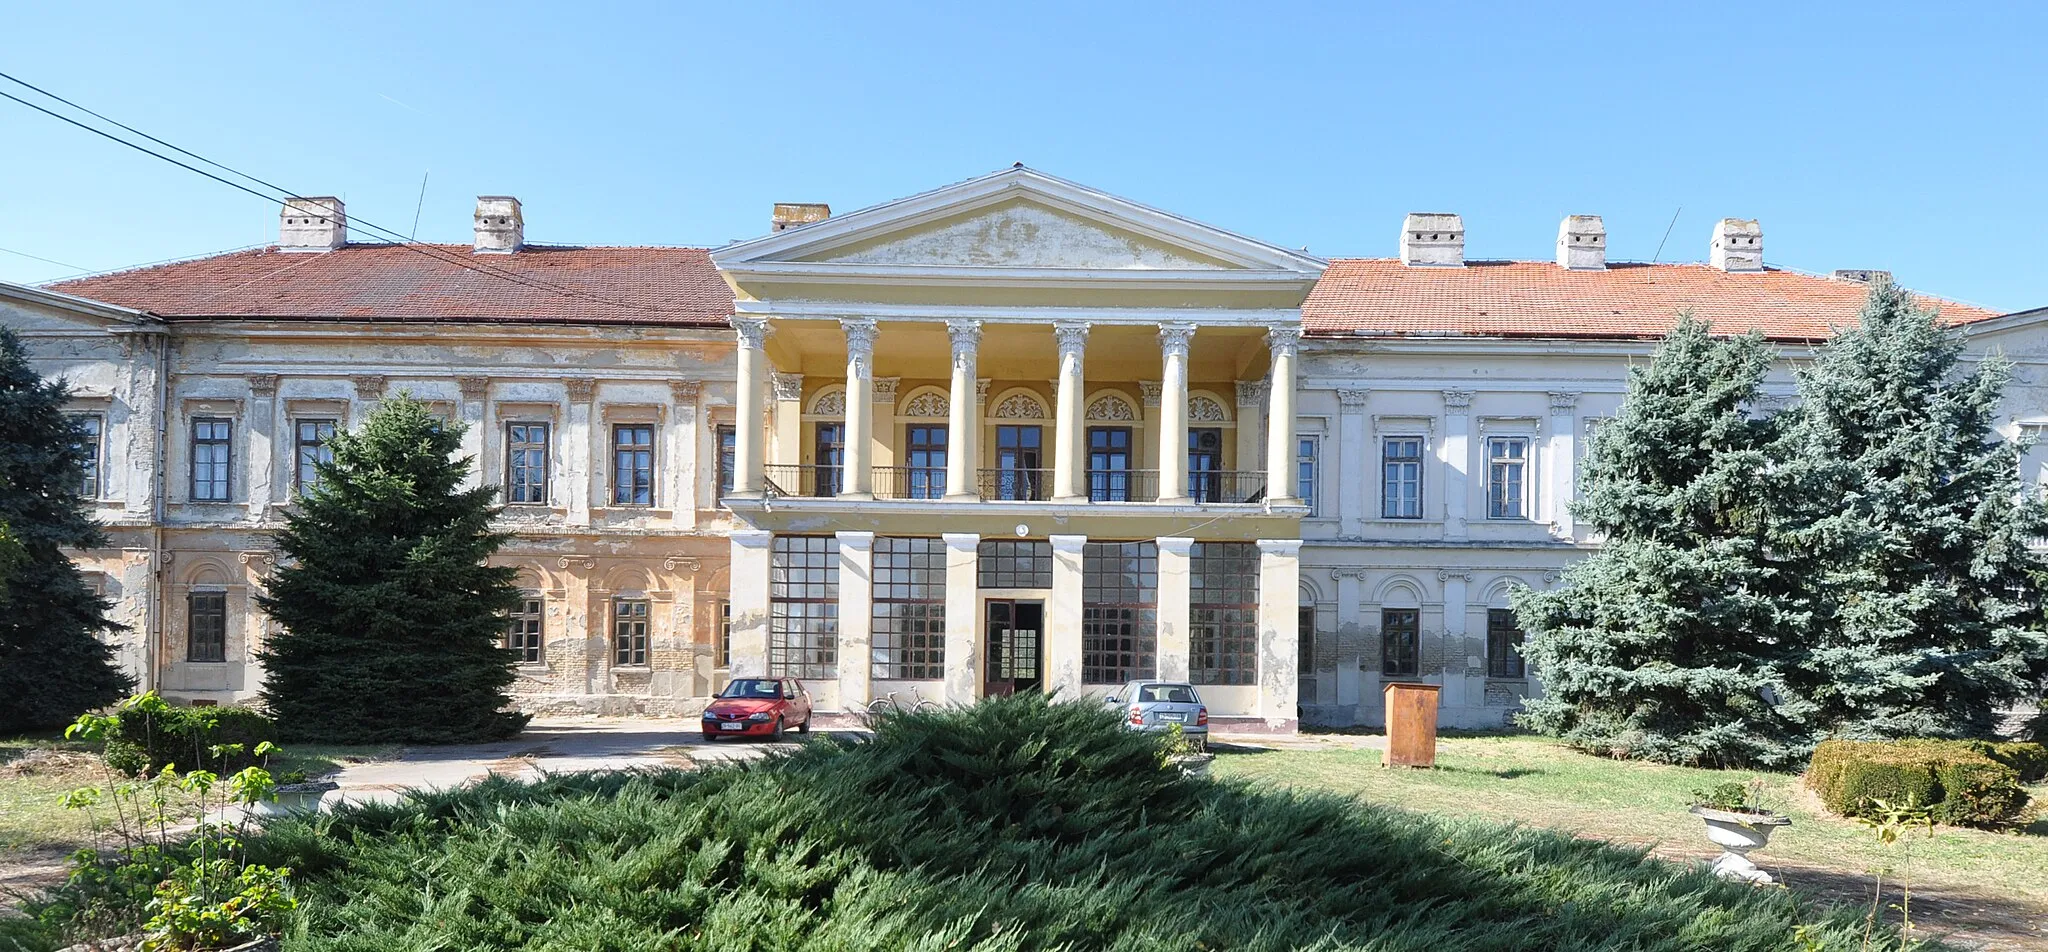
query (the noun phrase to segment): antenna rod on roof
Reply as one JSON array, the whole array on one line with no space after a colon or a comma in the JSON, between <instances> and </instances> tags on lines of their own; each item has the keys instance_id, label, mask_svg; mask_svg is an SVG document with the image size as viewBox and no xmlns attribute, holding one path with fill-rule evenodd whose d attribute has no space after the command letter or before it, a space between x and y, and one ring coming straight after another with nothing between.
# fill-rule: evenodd
<instances>
[{"instance_id":1,"label":"antenna rod on roof","mask_svg":"<svg viewBox=\"0 0 2048 952\"><path fill-rule=\"evenodd\" d=\"M1665 245L1672 230L1675 226L1676 221L1682 211L1682 206L1679 206L1675 211L1673 216L1656 251L1653 255L1652 264L1657 263L1661 256L1661 250Z\"/></svg>"},{"instance_id":2,"label":"antenna rod on roof","mask_svg":"<svg viewBox=\"0 0 2048 952\"><path fill-rule=\"evenodd\" d=\"M408 234L408 241L416 240L417 227L423 207L424 195L430 173L430 168L423 173L422 183L416 207L415 219L411 229Z\"/></svg>"}]
</instances>

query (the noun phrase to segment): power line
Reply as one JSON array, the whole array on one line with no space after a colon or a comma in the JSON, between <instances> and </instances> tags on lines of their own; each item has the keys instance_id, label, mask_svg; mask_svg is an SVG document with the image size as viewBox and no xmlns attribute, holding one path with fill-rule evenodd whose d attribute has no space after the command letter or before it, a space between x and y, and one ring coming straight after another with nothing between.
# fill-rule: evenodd
<instances>
[{"instance_id":1,"label":"power line","mask_svg":"<svg viewBox=\"0 0 2048 952\"><path fill-rule=\"evenodd\" d=\"M0 253L5 253L82 272L89 272L93 269L84 268L63 262L9 249L4 247L0 247Z\"/></svg>"},{"instance_id":2,"label":"power line","mask_svg":"<svg viewBox=\"0 0 2048 952\"><path fill-rule=\"evenodd\" d=\"M175 165L268 202L288 207L289 200L304 198L294 191L271 183L162 140L42 89L2 71L0 77L67 105L182 154L285 195L283 199L257 191L1 90L0 96L119 144ZM696 311L614 300L469 260L434 246L419 243L367 220L356 218L353 222L395 244L438 261L535 290L576 298L611 307L648 312L698 315Z\"/></svg>"}]
</instances>

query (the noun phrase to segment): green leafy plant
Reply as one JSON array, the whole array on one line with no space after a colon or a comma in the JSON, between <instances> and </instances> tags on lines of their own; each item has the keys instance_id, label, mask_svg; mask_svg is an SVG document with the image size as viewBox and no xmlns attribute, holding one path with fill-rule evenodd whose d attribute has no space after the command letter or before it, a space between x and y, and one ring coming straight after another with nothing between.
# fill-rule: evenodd
<instances>
[{"instance_id":1,"label":"green leafy plant","mask_svg":"<svg viewBox=\"0 0 2048 952\"><path fill-rule=\"evenodd\" d=\"M1805 779L1829 811L1844 816L1866 815L1874 803L1913 803L1928 810L1933 821L1946 824L1996 828L2009 824L2021 816L2028 801L2018 770L1994 758L1983 743L1918 739L1894 741L1826 741L1816 748ZM1999 753L2025 765L2030 745L2010 745Z\"/></svg>"},{"instance_id":2,"label":"green leafy plant","mask_svg":"<svg viewBox=\"0 0 2048 952\"><path fill-rule=\"evenodd\" d=\"M1901 856L1898 868L1885 867L1873 870L1875 881L1872 907L1866 920L1863 948L1872 948L1873 934L1878 924L1883 877L1888 872L1899 872L1902 902L1891 906L1901 912L1900 950L1908 949L1912 924L1910 913L1911 853L1911 834L1915 829L1924 830L1927 839L1934 837L1934 819L1931 810L1911 800L1898 804L1876 799L1870 802L1868 810L1855 818L1857 823L1870 830L1879 842L1888 849L1896 848Z\"/></svg>"},{"instance_id":3,"label":"green leafy plant","mask_svg":"<svg viewBox=\"0 0 2048 952\"><path fill-rule=\"evenodd\" d=\"M148 935L143 944L143 951L219 948L278 930L297 905L288 884L289 870L219 858L209 861L195 861L173 868L167 878L156 886L151 918L144 924Z\"/></svg>"},{"instance_id":4,"label":"green leafy plant","mask_svg":"<svg viewBox=\"0 0 2048 952\"><path fill-rule=\"evenodd\" d=\"M1168 726L1161 736L1161 756L1166 759L1170 759L1195 755L1203 753L1203 748L1189 737L1181 724L1173 723Z\"/></svg>"},{"instance_id":5,"label":"green leafy plant","mask_svg":"<svg viewBox=\"0 0 2048 952\"><path fill-rule=\"evenodd\" d=\"M1769 815L1776 812L1767 802L1768 783L1762 778L1756 778L1747 782L1725 781L1708 788L1692 790L1692 805L1734 813Z\"/></svg>"}]
</instances>

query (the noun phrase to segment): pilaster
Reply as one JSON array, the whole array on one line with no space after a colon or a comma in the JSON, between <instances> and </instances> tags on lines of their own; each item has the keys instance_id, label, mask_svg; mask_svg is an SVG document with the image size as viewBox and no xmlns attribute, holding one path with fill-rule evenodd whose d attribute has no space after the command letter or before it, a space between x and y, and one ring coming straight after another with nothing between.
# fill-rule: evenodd
<instances>
[{"instance_id":1,"label":"pilaster","mask_svg":"<svg viewBox=\"0 0 2048 952\"><path fill-rule=\"evenodd\" d=\"M1469 704L1471 685L1466 674L1471 668L1483 666L1483 658L1474 657L1468 629L1469 611L1467 600L1470 571L1462 569L1446 569L1438 572L1443 594L1443 644L1440 706L1449 709L1462 708Z\"/></svg>"},{"instance_id":2,"label":"pilaster","mask_svg":"<svg viewBox=\"0 0 2048 952\"><path fill-rule=\"evenodd\" d=\"M943 533L942 537L946 553L945 599L944 702L950 705L970 705L980 698L981 676L984 662L980 652L982 619L978 597L978 553L979 535L974 533Z\"/></svg>"},{"instance_id":3,"label":"pilaster","mask_svg":"<svg viewBox=\"0 0 2048 952\"><path fill-rule=\"evenodd\" d=\"M731 632L728 665L730 677L762 677L768 674L767 655L770 612L769 583L771 567L772 533L762 530L742 529L731 532L730 591Z\"/></svg>"},{"instance_id":4,"label":"pilaster","mask_svg":"<svg viewBox=\"0 0 2048 952\"><path fill-rule=\"evenodd\" d=\"M1576 483L1575 477L1576 455L1575 449L1576 407L1581 393L1553 391L1548 394L1551 423L1548 441L1548 464L1545 468L1548 487L1545 497L1552 536L1562 539L1572 539L1576 532L1570 506L1575 497Z\"/></svg>"},{"instance_id":5,"label":"pilaster","mask_svg":"<svg viewBox=\"0 0 2048 952\"><path fill-rule=\"evenodd\" d=\"M1270 727L1292 730L1297 720L1299 682L1298 632L1300 591L1299 564L1300 539L1268 539L1256 541L1261 554L1258 617L1259 643L1259 712Z\"/></svg>"},{"instance_id":6,"label":"pilaster","mask_svg":"<svg viewBox=\"0 0 2048 952\"><path fill-rule=\"evenodd\" d=\"M596 424L594 408L596 381L589 378L571 378L564 381L567 404L565 410L566 430L559 442L566 456L567 468L567 523L573 526L591 525L591 508L597 504L605 482L597 463L605 457L596 446L601 437Z\"/></svg>"},{"instance_id":7,"label":"pilaster","mask_svg":"<svg viewBox=\"0 0 2048 952\"><path fill-rule=\"evenodd\" d=\"M1086 535L1051 535L1048 540L1053 551L1052 586L1046 608L1044 649L1047 693L1057 698L1072 699L1081 696L1082 689L1083 564Z\"/></svg>"},{"instance_id":8,"label":"pilaster","mask_svg":"<svg viewBox=\"0 0 2048 952\"><path fill-rule=\"evenodd\" d=\"M1334 491L1338 497L1342 535L1354 538L1364 537L1366 520L1382 515L1374 507L1376 501L1370 497L1371 487L1379 485L1381 480L1370 477L1371 460L1376 457L1367 429L1365 411L1369 394L1363 388L1337 391L1340 410L1338 426L1338 480L1326 482L1328 491Z\"/></svg>"},{"instance_id":9,"label":"pilaster","mask_svg":"<svg viewBox=\"0 0 2048 952\"><path fill-rule=\"evenodd\" d=\"M840 710L850 712L863 710L871 697L871 658L873 603L873 547L875 533L868 531L840 531L835 533L838 545L838 660Z\"/></svg>"},{"instance_id":10,"label":"pilaster","mask_svg":"<svg viewBox=\"0 0 2048 952\"><path fill-rule=\"evenodd\" d=\"M456 417L464 428L461 443L461 453L473 461L463 483L468 489L483 485L485 465L486 427L486 402L490 381L489 376L458 376L457 381L460 399Z\"/></svg>"},{"instance_id":11,"label":"pilaster","mask_svg":"<svg viewBox=\"0 0 2048 952\"><path fill-rule=\"evenodd\" d=\"M1444 470L1444 504L1445 536L1449 539L1464 539L1469 537L1468 509L1470 502L1469 474L1472 450L1470 444L1470 409L1474 392L1467 390L1444 390L1443 395L1445 411L1445 437L1442 443L1440 462Z\"/></svg>"},{"instance_id":12,"label":"pilaster","mask_svg":"<svg viewBox=\"0 0 2048 952\"><path fill-rule=\"evenodd\" d=\"M1191 550L1195 540L1188 537L1160 537L1156 540L1158 552L1157 615L1158 648L1157 663L1158 677L1164 680L1186 680L1190 674L1191 566Z\"/></svg>"}]
</instances>

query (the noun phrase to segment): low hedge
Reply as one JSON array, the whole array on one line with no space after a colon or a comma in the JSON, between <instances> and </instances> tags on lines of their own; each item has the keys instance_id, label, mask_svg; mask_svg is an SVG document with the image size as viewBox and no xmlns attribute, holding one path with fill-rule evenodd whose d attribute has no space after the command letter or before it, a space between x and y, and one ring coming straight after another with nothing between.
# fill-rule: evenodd
<instances>
[{"instance_id":1,"label":"low hedge","mask_svg":"<svg viewBox=\"0 0 2048 952\"><path fill-rule=\"evenodd\" d=\"M2048 745L2031 742L1966 741L1965 743L1999 763L2011 768L2017 773L2022 783L2034 783L2048 780Z\"/></svg>"},{"instance_id":2,"label":"low hedge","mask_svg":"<svg viewBox=\"0 0 2048 952\"><path fill-rule=\"evenodd\" d=\"M276 725L263 713L246 707L180 707L163 704L126 705L118 712L119 724L108 743L105 757L110 765L130 775L174 765L178 770L207 769L224 775L260 762L253 752L260 743L277 741ZM218 758L210 752L214 746L242 745L241 753Z\"/></svg>"},{"instance_id":3,"label":"low hedge","mask_svg":"<svg viewBox=\"0 0 2048 952\"><path fill-rule=\"evenodd\" d=\"M1928 808L1935 821L1953 825L1995 827L2008 824L2020 815L2029 800L2021 785L2021 771L1982 749L1984 742L1925 740L1877 741L1830 740L1817 746L1805 779L1829 811L1842 816L1870 815L1880 800L1894 807L1910 805ZM2027 751L1999 751L2006 760L2032 757Z\"/></svg>"}]
</instances>

